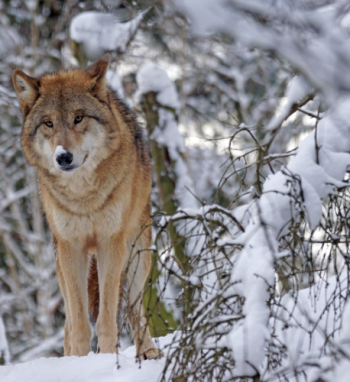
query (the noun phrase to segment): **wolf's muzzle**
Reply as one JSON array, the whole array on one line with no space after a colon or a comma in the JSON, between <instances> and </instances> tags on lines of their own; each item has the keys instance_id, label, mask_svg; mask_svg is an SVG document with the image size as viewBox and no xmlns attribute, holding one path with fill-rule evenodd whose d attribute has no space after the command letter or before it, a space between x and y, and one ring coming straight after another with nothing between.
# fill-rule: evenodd
<instances>
[{"instance_id":1,"label":"wolf's muzzle","mask_svg":"<svg viewBox=\"0 0 350 382\"><path fill-rule=\"evenodd\" d=\"M73 155L69 152L65 152L63 153L62 153L56 157L56 160L59 166L64 170L68 169L72 163L73 161Z\"/></svg>"}]
</instances>

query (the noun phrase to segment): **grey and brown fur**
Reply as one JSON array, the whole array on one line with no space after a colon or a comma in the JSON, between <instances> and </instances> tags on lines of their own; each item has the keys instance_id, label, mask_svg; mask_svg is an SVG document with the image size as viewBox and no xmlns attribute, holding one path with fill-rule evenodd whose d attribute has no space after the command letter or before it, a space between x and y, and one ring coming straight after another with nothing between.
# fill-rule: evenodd
<instances>
[{"instance_id":1,"label":"grey and brown fur","mask_svg":"<svg viewBox=\"0 0 350 382\"><path fill-rule=\"evenodd\" d=\"M18 69L13 74L14 85L19 98L24 117L22 136L22 145L26 158L36 169L44 208L53 236L53 244L57 251L56 261L59 284L64 298L66 313L64 348L65 355L84 356L90 352L91 332L88 315L95 321L98 338L98 347L101 353L116 352L118 332L116 317L123 281L129 285L127 315L132 328L138 356L149 359L161 357L162 352L155 347L146 324L141 297L143 288L151 267L151 255L148 249L151 245L150 205L151 171L149 159L142 140L140 130L133 113L118 99L113 91L107 87L105 77L109 62L108 54L84 70L74 69L52 74L47 74L40 78L31 78Z\"/></svg>"}]
</instances>

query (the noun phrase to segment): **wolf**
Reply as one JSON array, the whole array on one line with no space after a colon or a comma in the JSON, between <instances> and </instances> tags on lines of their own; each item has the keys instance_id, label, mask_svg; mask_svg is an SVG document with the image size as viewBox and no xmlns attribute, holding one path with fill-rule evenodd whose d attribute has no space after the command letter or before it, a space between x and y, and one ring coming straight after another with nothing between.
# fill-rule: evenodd
<instances>
[{"instance_id":1,"label":"wolf","mask_svg":"<svg viewBox=\"0 0 350 382\"><path fill-rule=\"evenodd\" d=\"M19 69L14 70L13 81L19 100L24 119L21 140L24 153L29 163L35 167L44 209L52 234L58 280L64 300L66 315L64 331L64 355L86 356L91 350L91 327L89 321L95 322L98 339L98 351L102 353L113 353L117 351L118 326L116 319L125 286L128 286L126 296L127 304L126 311L132 330L138 358L151 359L162 357L162 353L152 341L144 314L142 299L142 291L151 267L150 247L152 238L150 212L151 169L149 159L135 115L128 108L107 85L105 77L111 57L107 54L84 70L80 69L70 69L44 75L40 78L32 78Z\"/></svg>"}]
</instances>

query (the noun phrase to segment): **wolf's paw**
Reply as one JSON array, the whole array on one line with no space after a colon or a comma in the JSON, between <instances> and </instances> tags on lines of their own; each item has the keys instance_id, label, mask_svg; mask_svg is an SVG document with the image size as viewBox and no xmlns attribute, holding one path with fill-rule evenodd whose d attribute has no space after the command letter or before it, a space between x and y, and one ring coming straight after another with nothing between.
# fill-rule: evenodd
<instances>
[{"instance_id":1,"label":"wolf's paw","mask_svg":"<svg viewBox=\"0 0 350 382\"><path fill-rule=\"evenodd\" d=\"M89 343L79 343L77 344L72 344L72 346L69 355L72 356L86 356L91 351L91 347Z\"/></svg>"},{"instance_id":2,"label":"wolf's paw","mask_svg":"<svg viewBox=\"0 0 350 382\"><path fill-rule=\"evenodd\" d=\"M156 359L162 358L164 355L163 351L161 349L155 348L150 348L141 353L139 358L147 360Z\"/></svg>"}]
</instances>

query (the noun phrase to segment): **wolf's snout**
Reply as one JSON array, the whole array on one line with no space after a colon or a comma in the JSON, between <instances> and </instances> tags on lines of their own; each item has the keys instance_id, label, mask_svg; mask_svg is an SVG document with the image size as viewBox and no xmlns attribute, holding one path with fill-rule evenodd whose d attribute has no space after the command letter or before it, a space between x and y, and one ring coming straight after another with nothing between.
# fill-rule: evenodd
<instances>
[{"instance_id":1,"label":"wolf's snout","mask_svg":"<svg viewBox=\"0 0 350 382\"><path fill-rule=\"evenodd\" d=\"M54 161L56 169L67 173L71 173L78 169L82 163L78 163L79 161L79 156L78 154L75 158L75 162L77 163L73 163L73 154L65 150L62 145L58 145L55 150Z\"/></svg>"},{"instance_id":2,"label":"wolf's snout","mask_svg":"<svg viewBox=\"0 0 350 382\"><path fill-rule=\"evenodd\" d=\"M56 159L57 163L62 167L66 167L70 165L72 163L73 159L73 155L69 152L65 152L57 156Z\"/></svg>"}]
</instances>

